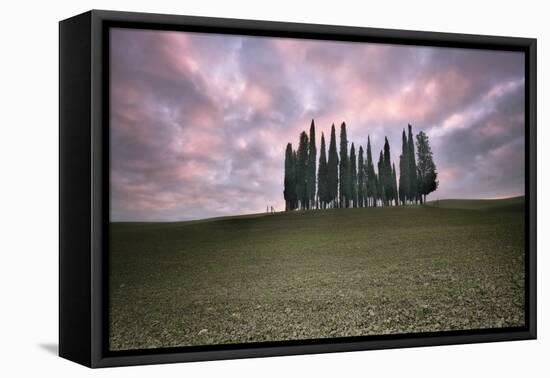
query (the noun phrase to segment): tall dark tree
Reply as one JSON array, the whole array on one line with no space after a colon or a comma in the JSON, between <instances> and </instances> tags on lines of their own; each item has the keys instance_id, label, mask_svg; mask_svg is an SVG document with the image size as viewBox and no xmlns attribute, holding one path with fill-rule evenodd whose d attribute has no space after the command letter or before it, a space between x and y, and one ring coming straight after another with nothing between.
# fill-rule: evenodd
<instances>
[{"instance_id":1,"label":"tall dark tree","mask_svg":"<svg viewBox=\"0 0 550 378\"><path fill-rule=\"evenodd\" d=\"M379 155L379 159L377 164L378 172L377 190L379 195L379 199L381 203L381 205L386 205L387 200L385 186L386 186L385 167L383 151L381 150Z\"/></svg>"},{"instance_id":2,"label":"tall dark tree","mask_svg":"<svg viewBox=\"0 0 550 378\"><path fill-rule=\"evenodd\" d=\"M395 197L393 186L392 169L391 156L389 142L386 136L384 145L383 162L383 171L379 172L379 176L382 176L384 191L385 205L389 205L393 201Z\"/></svg>"},{"instance_id":3,"label":"tall dark tree","mask_svg":"<svg viewBox=\"0 0 550 378\"><path fill-rule=\"evenodd\" d=\"M315 126L313 118L310 125L309 144L308 154L307 171L307 195L309 199L307 204L307 208L311 208L315 207L316 197L316 176L317 172L316 165L317 153L316 149Z\"/></svg>"},{"instance_id":4,"label":"tall dark tree","mask_svg":"<svg viewBox=\"0 0 550 378\"><path fill-rule=\"evenodd\" d=\"M409 189L408 196L409 200L413 201L417 203L419 198L418 191L417 167L416 163L415 152L414 140L412 132L412 127L409 123L408 128L408 158L409 168L408 172L409 176Z\"/></svg>"},{"instance_id":5,"label":"tall dark tree","mask_svg":"<svg viewBox=\"0 0 550 378\"><path fill-rule=\"evenodd\" d=\"M416 136L417 146L417 156L418 162L417 166L418 180L418 185L421 202L426 203L426 196L437 189L438 185L436 165L433 160L433 154L429 142L428 136L421 130Z\"/></svg>"},{"instance_id":6,"label":"tall dark tree","mask_svg":"<svg viewBox=\"0 0 550 378\"><path fill-rule=\"evenodd\" d=\"M308 173L307 169L308 157L309 142L308 137L304 130L300 135L300 140L298 149L297 154L297 180L296 187L297 197L300 203L300 209L306 209L309 202L309 198L307 190L307 177Z\"/></svg>"},{"instance_id":7,"label":"tall dark tree","mask_svg":"<svg viewBox=\"0 0 550 378\"><path fill-rule=\"evenodd\" d=\"M372 206L377 207L379 204L380 199L381 201L381 194L382 192L380 188L380 184L378 175L375 172L372 176L373 198L372 196L371 203L372 201Z\"/></svg>"},{"instance_id":8,"label":"tall dark tree","mask_svg":"<svg viewBox=\"0 0 550 378\"><path fill-rule=\"evenodd\" d=\"M409 167L408 150L409 147L405 131L403 128L402 137L402 151L400 156L399 167L400 174L399 181L399 196L400 200L403 205L407 202L408 195L410 191Z\"/></svg>"},{"instance_id":9,"label":"tall dark tree","mask_svg":"<svg viewBox=\"0 0 550 378\"><path fill-rule=\"evenodd\" d=\"M297 152L295 149L292 154L292 160L294 175L294 189L293 194L292 209L294 210L299 208L299 204L298 197L296 189L298 180L298 174L297 170L298 158Z\"/></svg>"},{"instance_id":10,"label":"tall dark tree","mask_svg":"<svg viewBox=\"0 0 550 378\"><path fill-rule=\"evenodd\" d=\"M285 166L284 187L285 209L286 211L293 210L296 199L296 184L295 180L296 176L295 169L295 165L293 153L292 144L288 143L286 148L285 155Z\"/></svg>"},{"instance_id":11,"label":"tall dark tree","mask_svg":"<svg viewBox=\"0 0 550 378\"><path fill-rule=\"evenodd\" d=\"M397 179L395 167L395 164L393 164L392 167L393 189L395 205L398 206L399 204L399 197L397 183Z\"/></svg>"},{"instance_id":12,"label":"tall dark tree","mask_svg":"<svg viewBox=\"0 0 550 378\"><path fill-rule=\"evenodd\" d=\"M357 175L358 176L357 183L357 187L358 207L365 207L365 201L366 189L365 176L364 151L361 145L359 148L358 160Z\"/></svg>"},{"instance_id":13,"label":"tall dark tree","mask_svg":"<svg viewBox=\"0 0 550 378\"><path fill-rule=\"evenodd\" d=\"M346 126L345 122L341 123L340 140L340 164L339 197L340 207L346 208L349 207L350 191L350 176L349 167L348 144Z\"/></svg>"},{"instance_id":14,"label":"tall dark tree","mask_svg":"<svg viewBox=\"0 0 550 378\"><path fill-rule=\"evenodd\" d=\"M349 171L350 177L349 175L350 189L350 196L351 206L355 208L358 207L358 197L357 166L357 160L356 156L354 143L351 144L349 160L350 162L349 167Z\"/></svg>"},{"instance_id":15,"label":"tall dark tree","mask_svg":"<svg viewBox=\"0 0 550 378\"><path fill-rule=\"evenodd\" d=\"M336 203L338 194L338 168L339 162L336 144L335 128L334 124L332 124L328 155L327 174L327 201L330 202L332 207L336 207Z\"/></svg>"},{"instance_id":16,"label":"tall dark tree","mask_svg":"<svg viewBox=\"0 0 550 378\"><path fill-rule=\"evenodd\" d=\"M367 193L368 201L370 202L370 206L375 206L378 198L378 179L375 172L374 163L372 156L371 146L370 139L369 135L367 143L367 152L366 173L367 189Z\"/></svg>"},{"instance_id":17,"label":"tall dark tree","mask_svg":"<svg viewBox=\"0 0 550 378\"><path fill-rule=\"evenodd\" d=\"M322 132L320 156L319 160L318 175L317 182L318 180L318 200L320 208L326 208L326 204L330 201L328 194L328 166L326 154L326 150L324 134Z\"/></svg>"}]
</instances>

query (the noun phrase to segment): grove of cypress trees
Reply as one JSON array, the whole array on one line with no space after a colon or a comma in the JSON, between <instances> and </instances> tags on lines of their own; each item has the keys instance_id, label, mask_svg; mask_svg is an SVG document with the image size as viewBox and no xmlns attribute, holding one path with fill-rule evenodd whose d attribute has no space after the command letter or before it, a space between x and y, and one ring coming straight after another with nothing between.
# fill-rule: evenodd
<instances>
[{"instance_id":1,"label":"grove of cypress trees","mask_svg":"<svg viewBox=\"0 0 550 378\"><path fill-rule=\"evenodd\" d=\"M322 132L321 143L321 148L319 161L318 174L318 199L320 208L326 208L326 205L329 200L328 191L328 166L326 154L326 150L324 134Z\"/></svg>"},{"instance_id":2,"label":"grove of cypress trees","mask_svg":"<svg viewBox=\"0 0 550 378\"><path fill-rule=\"evenodd\" d=\"M433 154L429 142L428 136L421 130L416 137L417 142L418 172L418 185L421 202L426 203L426 196L437 189L438 185L436 166L433 160Z\"/></svg>"},{"instance_id":3,"label":"grove of cypress trees","mask_svg":"<svg viewBox=\"0 0 550 378\"><path fill-rule=\"evenodd\" d=\"M408 159L409 167L408 171L409 179L409 189L408 196L409 200L413 201L417 204L418 198L418 190L417 169L415 155L415 150L413 137L412 132L412 127L409 123L408 128Z\"/></svg>"},{"instance_id":4,"label":"grove of cypress trees","mask_svg":"<svg viewBox=\"0 0 550 378\"><path fill-rule=\"evenodd\" d=\"M358 159L357 176L358 176L357 181L357 187L358 207L365 207L365 189L366 191L365 182L365 176L364 155L363 157L364 152L362 146L359 147Z\"/></svg>"},{"instance_id":5,"label":"grove of cypress trees","mask_svg":"<svg viewBox=\"0 0 550 378\"><path fill-rule=\"evenodd\" d=\"M348 142L347 138L346 125L344 121L341 125L340 140L340 179L339 183L340 189L339 195L340 201L340 207L345 208L349 207L350 187L349 159L347 146Z\"/></svg>"},{"instance_id":6,"label":"grove of cypress trees","mask_svg":"<svg viewBox=\"0 0 550 378\"><path fill-rule=\"evenodd\" d=\"M339 162L336 144L335 128L334 124L332 124L328 156L327 173L327 201L331 203L332 207L336 207L336 202L338 194L338 168Z\"/></svg>"},{"instance_id":7,"label":"grove of cypress trees","mask_svg":"<svg viewBox=\"0 0 550 378\"><path fill-rule=\"evenodd\" d=\"M317 172L316 165L316 161L317 157L316 152L316 146L315 129L314 120L312 119L310 128L309 143L308 157L307 168L307 193L308 199L307 208L314 208L315 204L316 194L316 176Z\"/></svg>"},{"instance_id":8,"label":"grove of cypress trees","mask_svg":"<svg viewBox=\"0 0 550 378\"><path fill-rule=\"evenodd\" d=\"M351 206L355 208L358 207L358 199L357 176L357 162L354 144L353 142L351 145L349 160L350 162L349 168L350 176L349 175L350 187L350 194Z\"/></svg>"},{"instance_id":9,"label":"grove of cypress trees","mask_svg":"<svg viewBox=\"0 0 550 378\"><path fill-rule=\"evenodd\" d=\"M385 206L413 203L425 203L427 195L438 188L437 172L428 137L422 130L416 136L416 151L412 131L412 125L408 124L408 135L404 129L402 135L402 148L399 160L399 180L397 180L397 170L391 159L391 152L388 138L385 136L383 148L380 152L376 170L372 156L372 150L369 136L367 140L366 152L360 145L357 155L355 146L352 142L348 154L348 144L346 124L342 122L340 132L340 151L336 147L336 133L334 123L331 128L330 143L327 150L326 141L323 132L321 139L321 150L318 165L314 119L312 120L308 136L306 131L301 132L298 149L294 150L291 143L287 144L285 151L284 174L284 188L285 210L337 207L346 208L352 207Z\"/></svg>"},{"instance_id":10,"label":"grove of cypress trees","mask_svg":"<svg viewBox=\"0 0 550 378\"><path fill-rule=\"evenodd\" d=\"M297 174L297 180L296 187L297 197L300 202L300 209L307 209L307 205L309 201L309 198L307 190L307 170L308 156L309 142L308 137L305 131L300 134L300 140L298 149L297 154L297 162L296 166Z\"/></svg>"}]
</instances>

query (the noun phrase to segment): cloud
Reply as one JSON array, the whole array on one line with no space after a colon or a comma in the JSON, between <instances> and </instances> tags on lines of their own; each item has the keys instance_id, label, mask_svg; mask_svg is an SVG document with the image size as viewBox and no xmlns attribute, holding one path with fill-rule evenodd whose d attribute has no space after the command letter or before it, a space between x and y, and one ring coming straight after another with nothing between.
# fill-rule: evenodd
<instances>
[{"instance_id":1,"label":"cloud","mask_svg":"<svg viewBox=\"0 0 550 378\"><path fill-rule=\"evenodd\" d=\"M112 29L111 37L111 220L179 220L264 211L267 205L283 209L283 181L284 149L289 141L296 147L300 131L308 129L311 118L315 119L319 144L322 131L328 139L331 124L347 121L349 142L365 146L369 134L376 157L387 135L392 148L392 160L397 163L401 147L401 131L410 122L416 131L425 130L430 137L440 175L440 189L433 195L442 198L451 197L488 198L524 193L524 62L522 53L359 43L124 29Z\"/></svg>"},{"instance_id":2,"label":"cloud","mask_svg":"<svg viewBox=\"0 0 550 378\"><path fill-rule=\"evenodd\" d=\"M447 196L460 197L498 197L524 194L524 153L525 149L524 118L525 101L524 96L524 81L502 83L487 92L484 100L463 111L461 118L462 122L450 123L448 127L441 130L435 130L434 145L434 154L439 157L439 171L444 172L449 170L458 174L451 180L441 180L442 191L447 192ZM465 194L464 186L468 189Z\"/></svg>"}]
</instances>

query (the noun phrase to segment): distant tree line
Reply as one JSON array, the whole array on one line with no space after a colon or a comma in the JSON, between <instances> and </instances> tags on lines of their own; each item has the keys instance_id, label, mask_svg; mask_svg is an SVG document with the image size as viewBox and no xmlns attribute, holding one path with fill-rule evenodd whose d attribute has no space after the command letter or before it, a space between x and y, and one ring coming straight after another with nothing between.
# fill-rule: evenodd
<instances>
[{"instance_id":1,"label":"distant tree line","mask_svg":"<svg viewBox=\"0 0 550 378\"><path fill-rule=\"evenodd\" d=\"M395 165L391 161L390 146L386 136L383 148L380 152L376 169L372 156L370 135L367 139L366 156L363 147L359 146L358 153L353 142L348 152L348 141L345 121L340 126L340 146L337 152L336 130L333 123L327 152L325 137L321 133L320 152L317 168L317 156L315 124L312 120L308 136L305 130L300 133L298 147L295 151L291 143L287 143L285 155L284 195L287 211L298 209L304 210L313 209L390 206L425 203L427 195L438 188L437 172L428 137L422 130L416 136L416 155L412 127L408 124L408 134L403 129L401 154L399 158L399 181Z\"/></svg>"}]
</instances>

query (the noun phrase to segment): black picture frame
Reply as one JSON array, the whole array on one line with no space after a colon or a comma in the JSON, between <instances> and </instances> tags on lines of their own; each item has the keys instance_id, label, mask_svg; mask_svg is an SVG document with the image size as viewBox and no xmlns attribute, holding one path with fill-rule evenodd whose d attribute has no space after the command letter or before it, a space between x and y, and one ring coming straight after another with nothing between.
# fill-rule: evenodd
<instances>
[{"instance_id":1,"label":"black picture frame","mask_svg":"<svg viewBox=\"0 0 550 378\"><path fill-rule=\"evenodd\" d=\"M59 25L59 154L59 352L60 356L89 367L100 367L319 353L532 339L536 338L536 62L536 39L320 25L137 13L94 10L62 21ZM526 148L525 170L526 222L525 297L526 327L397 335L355 337L306 341L278 342L139 350L128 352L110 352L107 347L107 315L108 300L107 273L109 194L109 96L108 28L115 26L150 29L194 31L212 33L336 40L519 51L525 52Z\"/></svg>"}]
</instances>

